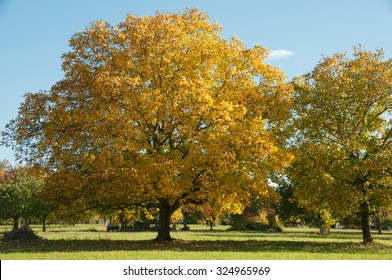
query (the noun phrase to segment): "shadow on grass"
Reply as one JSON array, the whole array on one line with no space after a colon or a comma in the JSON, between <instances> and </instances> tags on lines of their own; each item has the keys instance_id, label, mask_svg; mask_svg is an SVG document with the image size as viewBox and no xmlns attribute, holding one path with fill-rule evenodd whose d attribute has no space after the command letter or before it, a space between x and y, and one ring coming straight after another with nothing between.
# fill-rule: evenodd
<instances>
[{"instance_id":1,"label":"shadow on grass","mask_svg":"<svg viewBox=\"0 0 392 280\"><path fill-rule=\"evenodd\" d=\"M152 241L127 241L105 240L43 240L32 241L0 241L0 251L4 253L23 253L68 252L78 252L85 251L89 252L100 251L153 251L202 252L218 251L225 252L293 252L316 253L348 253L352 254L377 252L381 250L392 254L392 246L389 246L375 243L366 245L361 243L345 242L334 243L330 242L280 241L258 241L254 240L242 241L193 241L177 240L167 243L159 243Z\"/></svg>"},{"instance_id":2,"label":"shadow on grass","mask_svg":"<svg viewBox=\"0 0 392 280\"><path fill-rule=\"evenodd\" d=\"M325 240L331 239L338 240L362 240L362 234L360 230L354 231L334 231L328 236L320 234L317 229L312 229L307 231L301 232L295 232L285 231L279 232L269 231L238 231L216 230L210 231L196 230L192 230L196 236L223 238L242 238L242 239L247 237L251 238L264 237L273 237L286 238L299 239L303 238L308 239L320 239L320 241ZM392 240L392 232L384 232L383 235L377 235L374 231L372 234L378 238L384 239L391 238Z\"/></svg>"}]
</instances>

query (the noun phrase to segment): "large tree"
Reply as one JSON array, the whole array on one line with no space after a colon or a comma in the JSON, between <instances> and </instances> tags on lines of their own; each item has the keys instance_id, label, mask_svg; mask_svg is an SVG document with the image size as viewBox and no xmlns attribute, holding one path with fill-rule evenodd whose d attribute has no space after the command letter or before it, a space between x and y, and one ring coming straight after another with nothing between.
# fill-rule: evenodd
<instances>
[{"instance_id":1,"label":"large tree","mask_svg":"<svg viewBox=\"0 0 392 280\"><path fill-rule=\"evenodd\" d=\"M296 119L295 124L297 129L295 153L296 159L290 171L296 186L295 192L302 206L318 211L324 209L337 213L353 210L360 212L362 227L363 239L365 243L372 241L369 224L370 204L375 201L374 196L381 196L390 197L392 190L391 182L392 168L392 123L391 119L392 107L392 60L384 60L383 52L379 50L372 52L355 47L353 56L338 54L328 57L324 57L312 72L296 79L295 84Z\"/></svg>"},{"instance_id":2,"label":"large tree","mask_svg":"<svg viewBox=\"0 0 392 280\"><path fill-rule=\"evenodd\" d=\"M95 22L83 32L76 33L70 40L71 51L63 55L65 78L52 87L50 91L28 94L20 108L19 116L9 124L4 136L6 143L15 142L18 153L27 159L45 166L51 171L47 193L64 211L101 206L123 209L130 205L155 205L159 210L159 230L157 240L170 240L169 224L171 214L182 205L189 203L199 203L214 196L246 200L252 191L261 196L268 191L267 172L285 165L291 158L281 147L284 141L282 126L289 115L291 87L284 82L284 76L278 69L263 63L269 52L260 46L248 48L236 38L228 40L221 38L221 27L208 21L208 16L195 10L186 10L183 14L158 13L153 16L140 17L128 14L126 21L114 27L103 21Z\"/></svg>"}]
</instances>

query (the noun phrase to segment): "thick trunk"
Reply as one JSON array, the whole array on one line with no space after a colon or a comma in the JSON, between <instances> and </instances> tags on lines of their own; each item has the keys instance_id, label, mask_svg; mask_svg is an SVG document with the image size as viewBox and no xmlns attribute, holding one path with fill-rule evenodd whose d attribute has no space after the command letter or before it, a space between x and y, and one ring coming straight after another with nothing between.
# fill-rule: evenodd
<instances>
[{"instance_id":1,"label":"thick trunk","mask_svg":"<svg viewBox=\"0 0 392 280\"><path fill-rule=\"evenodd\" d=\"M369 207L367 202L362 202L361 205L361 222L363 238L363 242L366 243L371 243L373 240L373 238L371 234L369 222L370 213L369 212Z\"/></svg>"},{"instance_id":2,"label":"thick trunk","mask_svg":"<svg viewBox=\"0 0 392 280\"><path fill-rule=\"evenodd\" d=\"M210 226L210 230L213 231L213 221L211 221L209 222Z\"/></svg>"},{"instance_id":3,"label":"thick trunk","mask_svg":"<svg viewBox=\"0 0 392 280\"><path fill-rule=\"evenodd\" d=\"M170 204L167 199L161 199L159 202L159 215L158 224L159 222L158 229L158 234L155 240L159 242L171 241L172 239L170 235L170 218L172 213Z\"/></svg>"}]
</instances>

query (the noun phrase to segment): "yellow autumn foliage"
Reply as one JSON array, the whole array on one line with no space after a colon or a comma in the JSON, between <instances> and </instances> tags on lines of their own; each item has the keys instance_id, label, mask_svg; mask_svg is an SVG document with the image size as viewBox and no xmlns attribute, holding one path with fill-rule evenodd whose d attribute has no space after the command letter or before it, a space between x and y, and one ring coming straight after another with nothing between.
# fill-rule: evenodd
<instances>
[{"instance_id":1,"label":"yellow autumn foliage","mask_svg":"<svg viewBox=\"0 0 392 280\"><path fill-rule=\"evenodd\" d=\"M13 123L15 130L14 136L22 152L27 152L27 160L45 164L52 173L47 196L65 197L73 208L79 208L105 205L122 207L133 204L154 203L163 212L172 213L182 205L202 201L212 197L247 198L250 188L265 189L268 172L286 166L293 157L282 148L286 136L282 129L290 116L292 87L284 81L285 77L278 69L263 62L269 51L259 45L249 49L237 38L226 40L221 37L222 28L215 23L210 23L207 15L195 9L186 9L183 14L160 13L143 17L128 15L125 21L115 26L103 21L95 22L84 31L76 33L70 40L71 50L62 56L65 78L54 85L50 91L27 95L18 117ZM166 228L170 217L160 222Z\"/></svg>"}]
</instances>

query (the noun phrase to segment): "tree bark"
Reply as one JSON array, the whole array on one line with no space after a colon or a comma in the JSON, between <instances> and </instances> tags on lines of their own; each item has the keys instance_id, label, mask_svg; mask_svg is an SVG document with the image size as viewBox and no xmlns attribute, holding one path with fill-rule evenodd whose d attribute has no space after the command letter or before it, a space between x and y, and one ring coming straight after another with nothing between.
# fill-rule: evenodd
<instances>
[{"instance_id":1,"label":"tree bark","mask_svg":"<svg viewBox=\"0 0 392 280\"><path fill-rule=\"evenodd\" d=\"M322 222L323 224L322 219L320 213L318 213L317 216L318 223L320 234L323 234L323 227Z\"/></svg>"},{"instance_id":2,"label":"tree bark","mask_svg":"<svg viewBox=\"0 0 392 280\"><path fill-rule=\"evenodd\" d=\"M43 232L46 232L46 224L47 216L45 215L43 215L42 228Z\"/></svg>"},{"instance_id":3,"label":"tree bark","mask_svg":"<svg viewBox=\"0 0 392 280\"><path fill-rule=\"evenodd\" d=\"M13 220L13 230L17 230L19 227L19 217L14 217Z\"/></svg>"},{"instance_id":4,"label":"tree bark","mask_svg":"<svg viewBox=\"0 0 392 280\"><path fill-rule=\"evenodd\" d=\"M172 240L170 233L170 218L172 213L170 204L168 200L166 199L160 199L159 203L159 207L158 230L158 234L155 240L159 242L173 241Z\"/></svg>"},{"instance_id":5,"label":"tree bark","mask_svg":"<svg viewBox=\"0 0 392 280\"><path fill-rule=\"evenodd\" d=\"M378 234L381 235L382 233L382 227L380 215L379 211L378 213L376 212L375 216L377 228L378 230Z\"/></svg>"},{"instance_id":6,"label":"tree bark","mask_svg":"<svg viewBox=\"0 0 392 280\"><path fill-rule=\"evenodd\" d=\"M123 231L124 231L127 225L126 226L126 221L124 217L124 213L123 210L122 210L119 216L120 224L120 230Z\"/></svg>"},{"instance_id":7,"label":"tree bark","mask_svg":"<svg viewBox=\"0 0 392 280\"><path fill-rule=\"evenodd\" d=\"M361 223L363 238L363 242L366 243L370 243L374 240L373 239L370 229L369 220L370 215L369 210L369 206L367 202L362 202L360 206L361 206Z\"/></svg>"}]
</instances>

